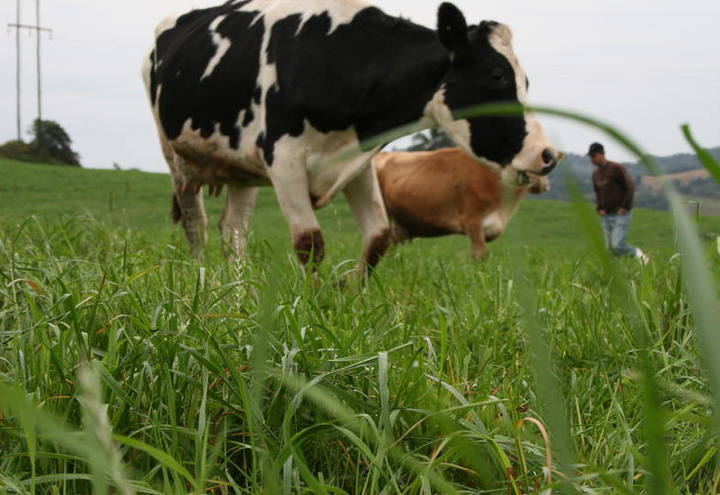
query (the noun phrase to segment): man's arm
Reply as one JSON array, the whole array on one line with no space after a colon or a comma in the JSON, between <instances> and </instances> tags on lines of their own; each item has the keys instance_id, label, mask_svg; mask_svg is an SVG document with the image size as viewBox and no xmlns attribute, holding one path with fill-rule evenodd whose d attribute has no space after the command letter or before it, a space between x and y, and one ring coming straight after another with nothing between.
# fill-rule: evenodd
<instances>
[{"instance_id":1,"label":"man's arm","mask_svg":"<svg viewBox=\"0 0 720 495\"><path fill-rule=\"evenodd\" d=\"M635 184L632 178L627 171L624 166L620 165L617 169L618 171L618 183L624 192L620 204L620 209L629 211L633 207L633 203L635 191Z\"/></svg>"},{"instance_id":2,"label":"man's arm","mask_svg":"<svg viewBox=\"0 0 720 495\"><path fill-rule=\"evenodd\" d=\"M596 211L600 213L601 211L600 206L600 202L598 189L595 172L593 173L591 177L592 182L596 200Z\"/></svg>"}]
</instances>

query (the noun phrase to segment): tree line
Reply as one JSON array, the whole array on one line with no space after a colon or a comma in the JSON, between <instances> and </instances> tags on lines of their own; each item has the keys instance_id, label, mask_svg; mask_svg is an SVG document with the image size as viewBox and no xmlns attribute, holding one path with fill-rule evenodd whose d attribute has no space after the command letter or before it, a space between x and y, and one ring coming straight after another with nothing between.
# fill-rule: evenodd
<instances>
[{"instance_id":1,"label":"tree line","mask_svg":"<svg viewBox=\"0 0 720 495\"><path fill-rule=\"evenodd\" d=\"M10 159L28 162L53 164L58 165L81 166L79 154L72 149L72 140L69 135L59 123L51 120L42 120L36 119L28 131L32 138L30 142L19 140L12 140L0 145L0 156Z\"/></svg>"}]
</instances>

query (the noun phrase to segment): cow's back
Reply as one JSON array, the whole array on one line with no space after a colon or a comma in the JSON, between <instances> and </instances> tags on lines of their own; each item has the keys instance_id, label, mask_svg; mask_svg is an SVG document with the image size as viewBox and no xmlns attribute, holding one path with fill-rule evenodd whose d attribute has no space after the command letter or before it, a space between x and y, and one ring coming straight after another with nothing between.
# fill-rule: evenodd
<instances>
[{"instance_id":1,"label":"cow's back","mask_svg":"<svg viewBox=\"0 0 720 495\"><path fill-rule=\"evenodd\" d=\"M334 132L349 132L356 143L385 130L420 118L431 93L408 100L407 96L419 85L409 88L397 79L401 73L406 79L423 65L420 61L446 56L433 31L405 20L392 17L360 0L311 0L303 3L287 0L232 1L218 7L193 11L161 26L149 62L148 89L158 123L165 136L182 155L202 157L210 161L225 162L230 158L243 158L234 165L245 166L247 160L264 159L265 164L272 166L276 143L285 136L301 137L309 131L327 136ZM331 136L328 143L312 139L307 140L317 153L328 154L347 144ZM441 63L432 79L440 79L445 68ZM417 61L398 71L398 64L409 59Z\"/></svg>"},{"instance_id":2,"label":"cow's back","mask_svg":"<svg viewBox=\"0 0 720 495\"><path fill-rule=\"evenodd\" d=\"M258 103L257 87L260 69L259 57L264 31L263 23L253 23L258 13L237 11L237 6L227 4L223 6L193 11L179 17L173 25L161 24L151 59L149 94L164 134L171 141L176 140L189 127L205 140L217 132L226 137L230 148L238 149L242 130L253 118L253 102Z\"/></svg>"}]
</instances>

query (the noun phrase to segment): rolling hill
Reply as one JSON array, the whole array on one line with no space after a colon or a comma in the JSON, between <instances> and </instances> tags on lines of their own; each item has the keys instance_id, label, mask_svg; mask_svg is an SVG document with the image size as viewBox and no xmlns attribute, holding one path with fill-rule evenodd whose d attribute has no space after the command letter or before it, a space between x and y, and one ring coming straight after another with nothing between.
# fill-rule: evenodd
<instances>
[{"instance_id":1,"label":"rolling hill","mask_svg":"<svg viewBox=\"0 0 720 495\"><path fill-rule=\"evenodd\" d=\"M667 177L674 181L676 188L690 201L699 202L702 211L707 215L720 215L720 186L708 173L703 167L695 155L682 153L664 157L654 156L655 161L667 172ZM647 174L642 164L635 162L624 164L637 183L636 205L642 207L663 210L667 209L667 203L659 188L659 183L658 179ZM593 169L587 157L575 154L570 154L563 163L565 170L571 171L585 196L591 199L593 194L591 176ZM551 192L546 196L554 199L567 200L568 196L562 174L554 174L550 177L551 185ZM720 159L720 147L708 150L715 158Z\"/></svg>"}]
</instances>

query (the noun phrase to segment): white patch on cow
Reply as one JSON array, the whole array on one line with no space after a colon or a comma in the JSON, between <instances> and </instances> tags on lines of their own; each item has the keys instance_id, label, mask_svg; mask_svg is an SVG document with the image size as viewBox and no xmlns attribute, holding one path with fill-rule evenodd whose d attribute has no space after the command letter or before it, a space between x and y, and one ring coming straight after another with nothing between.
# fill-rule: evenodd
<instances>
[{"instance_id":1,"label":"white patch on cow","mask_svg":"<svg viewBox=\"0 0 720 495\"><path fill-rule=\"evenodd\" d=\"M267 95L270 90L276 87L278 82L276 65L269 63L267 53L273 26L282 19L294 14L302 14L302 21L298 30L310 17L327 12L331 20L331 27L328 34L335 30L341 24L349 23L359 11L370 5L361 0L316 0L300 3L293 0L251 0L250 2L239 7L237 11L250 12L258 12L258 16L253 22L263 21L264 33L259 56L259 71L257 83L261 90L260 104L253 102L252 107L253 112L260 124L257 130L258 134L266 132L266 107Z\"/></svg>"},{"instance_id":2,"label":"white patch on cow","mask_svg":"<svg viewBox=\"0 0 720 495\"><path fill-rule=\"evenodd\" d=\"M525 111L526 135L524 139L522 148L518 154L514 157L511 163L511 167L518 170L529 171L536 171L540 170L545 166L542 157L542 151L551 146L550 145L543 128L533 112Z\"/></svg>"},{"instance_id":3,"label":"white patch on cow","mask_svg":"<svg viewBox=\"0 0 720 495\"><path fill-rule=\"evenodd\" d=\"M304 232L312 232L320 229L309 194L309 180L306 168L306 151L303 145L302 138L294 138L286 134L276 142L274 150L276 159L274 165L268 171L281 209L290 227L293 238Z\"/></svg>"},{"instance_id":4,"label":"white patch on cow","mask_svg":"<svg viewBox=\"0 0 720 495\"><path fill-rule=\"evenodd\" d=\"M369 159L378 150L366 151L361 151L356 131L352 128L341 131L332 131L326 134L315 129L309 122L305 121L303 133L298 138L287 135L283 136L274 144L275 164L282 162L281 157L291 156L293 161L301 162L306 169L308 180L308 191L315 200L314 207L319 208L325 205L336 195L366 167L369 166ZM276 165L272 166L272 171L276 172Z\"/></svg>"},{"instance_id":5,"label":"white patch on cow","mask_svg":"<svg viewBox=\"0 0 720 495\"><path fill-rule=\"evenodd\" d=\"M253 159L253 154L241 154L230 146L230 138L221 132L219 123L216 124L213 134L206 138L201 135L201 130L192 128L192 119L188 119L184 124L181 133L172 143L173 148L180 154L187 154L184 150L190 150L194 156L206 156L209 163L223 163L226 167L208 166L208 163L190 163L197 169L198 175L202 177L204 182L208 183L218 181L222 181L222 177L215 177L216 173L224 173L222 168L229 167L245 172L249 175L267 179L267 169L259 159Z\"/></svg>"},{"instance_id":6,"label":"white patch on cow","mask_svg":"<svg viewBox=\"0 0 720 495\"><path fill-rule=\"evenodd\" d=\"M515 75L515 80L517 91L517 98L520 103L524 105L528 104L526 85L526 75L514 52L512 44L512 33L509 27L503 24L498 24L489 37L489 43L495 50L506 58L512 67Z\"/></svg>"},{"instance_id":7,"label":"white patch on cow","mask_svg":"<svg viewBox=\"0 0 720 495\"><path fill-rule=\"evenodd\" d=\"M148 95L150 98L151 82L151 74L153 66L153 59L154 49L151 49L143 59L141 70L142 79Z\"/></svg>"},{"instance_id":8,"label":"white patch on cow","mask_svg":"<svg viewBox=\"0 0 720 495\"><path fill-rule=\"evenodd\" d=\"M486 238L494 238L500 235L504 230L505 226L505 222L502 214L500 210L492 213L485 218L483 222L483 228L484 234Z\"/></svg>"},{"instance_id":9,"label":"white patch on cow","mask_svg":"<svg viewBox=\"0 0 720 495\"><path fill-rule=\"evenodd\" d=\"M209 62L200 80L202 80L210 76L220 62L231 46L231 42L229 38L224 38L221 34L217 32L217 29L220 24L227 16L223 15L218 17L210 24L209 29L212 39L213 44L218 48L215 54Z\"/></svg>"},{"instance_id":10,"label":"white patch on cow","mask_svg":"<svg viewBox=\"0 0 720 495\"><path fill-rule=\"evenodd\" d=\"M526 110L524 116L526 124L526 134L521 151L514 157L510 165L514 169L526 171L540 171L544 166L542 155L543 150L552 147L539 121L533 112ZM508 60L514 72L517 91L517 99L523 105L529 105L526 82L526 75L514 52L512 44L512 32L508 26L499 23L489 37L489 42L494 49Z\"/></svg>"},{"instance_id":11,"label":"white patch on cow","mask_svg":"<svg viewBox=\"0 0 720 495\"><path fill-rule=\"evenodd\" d=\"M368 261L367 256L375 257L373 243L387 235L390 225L378 179L372 164L370 165L360 170L356 177L344 187L344 193L352 213L361 229L363 235L364 253L365 261Z\"/></svg>"},{"instance_id":12,"label":"white patch on cow","mask_svg":"<svg viewBox=\"0 0 720 495\"><path fill-rule=\"evenodd\" d=\"M295 0L251 0L250 2L242 6L237 10L246 12L261 11L267 33L276 22L295 14L302 14L302 20L299 28L312 17L327 13L331 21L330 34L339 26L350 22L358 12L371 5L362 0L315 0L304 2L299 2Z\"/></svg>"},{"instance_id":13,"label":"white patch on cow","mask_svg":"<svg viewBox=\"0 0 720 495\"><path fill-rule=\"evenodd\" d=\"M245 187L234 184L228 184L227 189L227 196L226 203L220 223L220 227L225 247L229 249L229 254L236 259L241 259L244 257L247 244L247 238L250 227L250 223L257 199L258 192L258 188L254 187Z\"/></svg>"},{"instance_id":14,"label":"white patch on cow","mask_svg":"<svg viewBox=\"0 0 720 495\"><path fill-rule=\"evenodd\" d=\"M272 31L272 25L265 21L264 26L264 32L259 54L257 84L260 89L260 102L257 104L253 98L251 108L255 116L254 123L257 122L260 126L256 126L257 135L266 134L266 104L268 91L277 85L277 70L275 64L269 64L267 52L270 40L270 35ZM263 14L259 14L253 22L253 24L263 18ZM240 10L247 10L249 4L242 7ZM255 146L256 140L254 140L249 146Z\"/></svg>"},{"instance_id":15,"label":"white patch on cow","mask_svg":"<svg viewBox=\"0 0 720 495\"><path fill-rule=\"evenodd\" d=\"M182 171L188 179L211 183L222 179L223 167L208 166L208 163L222 163L226 166L263 178L270 178L274 183L284 172L294 176L300 173L287 168L301 167L307 182L307 189L303 194L312 196L315 200L313 207L319 208L325 205L340 192L369 164L370 157L378 150L361 151L356 131L352 128L342 131L333 131L326 134L317 130L306 121L303 133L296 137L284 135L274 145L275 160L272 167L267 167L255 144L257 132L261 125L256 119L241 131L242 138L239 150L231 148L229 138L222 134L218 123L212 135L206 138L201 135L200 130L193 129L191 118L184 123L180 136L172 142L172 147L182 155L187 155L186 149L194 155L207 157L207 163L189 163L191 169ZM245 110L239 114L238 122L243 121ZM310 219L303 218L300 223Z\"/></svg>"},{"instance_id":16,"label":"white patch on cow","mask_svg":"<svg viewBox=\"0 0 720 495\"><path fill-rule=\"evenodd\" d=\"M472 150L470 143L471 139L470 122L466 119L454 119L451 110L445 102L445 88L444 84L434 95L432 99L426 106L424 112L424 116L430 119L436 125L442 128L455 143L464 151L483 165L494 171L498 172L503 169L499 164L483 157L476 156Z\"/></svg>"},{"instance_id":17,"label":"white patch on cow","mask_svg":"<svg viewBox=\"0 0 720 495\"><path fill-rule=\"evenodd\" d=\"M377 178L370 164L370 159L377 150L360 152L355 130L351 128L344 131L336 131L325 134L316 130L306 120L303 134L297 137L284 135L275 143L274 152L276 159L269 172L280 205L289 224L294 238L300 233L320 230L314 210L323 206L337 193L344 190L351 209L363 233L365 257L372 256L371 249L374 241L386 234L389 224Z\"/></svg>"},{"instance_id":18,"label":"white patch on cow","mask_svg":"<svg viewBox=\"0 0 720 495\"><path fill-rule=\"evenodd\" d=\"M159 117L159 105L160 99L162 94L163 86L162 84L158 84L156 92L155 109L156 110L158 114L158 119Z\"/></svg>"},{"instance_id":19,"label":"white patch on cow","mask_svg":"<svg viewBox=\"0 0 720 495\"><path fill-rule=\"evenodd\" d=\"M316 175L311 174L311 192L319 192L315 207L320 208L326 205L330 201L363 171L371 166L370 161L373 155L379 151L379 146L370 151L363 151L356 145L351 145L323 160L324 166L315 168L321 171ZM353 158L342 158L347 155Z\"/></svg>"},{"instance_id":20,"label":"white patch on cow","mask_svg":"<svg viewBox=\"0 0 720 495\"><path fill-rule=\"evenodd\" d=\"M182 14L173 14L163 19L157 26L155 30L155 40L163 33L168 30L173 29L176 25L179 18Z\"/></svg>"},{"instance_id":21,"label":"white patch on cow","mask_svg":"<svg viewBox=\"0 0 720 495\"><path fill-rule=\"evenodd\" d=\"M446 89L444 84L434 95L430 102L426 106L424 110L424 115L429 118L438 126L442 128L457 145L467 152L470 150L470 140L471 136L470 129L470 123L465 119L454 120L450 109L445 102L445 93Z\"/></svg>"},{"instance_id":22,"label":"white patch on cow","mask_svg":"<svg viewBox=\"0 0 720 495\"><path fill-rule=\"evenodd\" d=\"M265 104L267 93L269 90L277 86L277 70L275 64L269 64L267 61L267 55L265 49L266 45L263 43L263 49L260 55L261 63L258 75L258 84L260 85L262 92L260 107L265 109Z\"/></svg>"}]
</instances>

